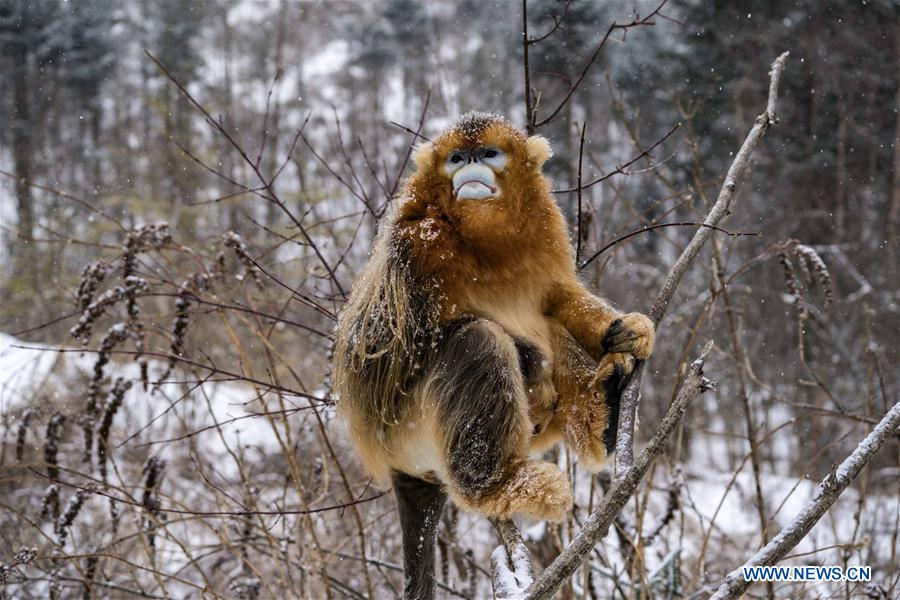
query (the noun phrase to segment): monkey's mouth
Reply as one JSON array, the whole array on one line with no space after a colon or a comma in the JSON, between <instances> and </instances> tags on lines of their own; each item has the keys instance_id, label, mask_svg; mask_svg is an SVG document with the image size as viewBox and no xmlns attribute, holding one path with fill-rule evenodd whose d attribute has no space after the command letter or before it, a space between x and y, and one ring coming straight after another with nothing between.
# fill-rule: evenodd
<instances>
[{"instance_id":1,"label":"monkey's mouth","mask_svg":"<svg viewBox=\"0 0 900 600\"><path fill-rule=\"evenodd\" d=\"M478 179L471 179L460 183L454 190L454 196L458 199L486 199L494 196L498 193L498 188Z\"/></svg>"}]
</instances>

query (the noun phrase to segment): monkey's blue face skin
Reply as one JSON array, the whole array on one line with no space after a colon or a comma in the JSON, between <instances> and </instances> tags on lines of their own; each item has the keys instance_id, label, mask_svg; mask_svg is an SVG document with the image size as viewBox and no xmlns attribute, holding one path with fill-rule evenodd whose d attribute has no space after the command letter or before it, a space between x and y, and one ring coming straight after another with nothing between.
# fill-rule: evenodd
<instances>
[{"instance_id":1,"label":"monkey's blue face skin","mask_svg":"<svg viewBox=\"0 0 900 600\"><path fill-rule=\"evenodd\" d=\"M450 153L444 165L444 173L452 179L454 197L458 200L485 200L501 196L501 191L495 175L502 172L505 167L507 160L506 154L499 148L490 146L469 150L457 149Z\"/></svg>"}]
</instances>

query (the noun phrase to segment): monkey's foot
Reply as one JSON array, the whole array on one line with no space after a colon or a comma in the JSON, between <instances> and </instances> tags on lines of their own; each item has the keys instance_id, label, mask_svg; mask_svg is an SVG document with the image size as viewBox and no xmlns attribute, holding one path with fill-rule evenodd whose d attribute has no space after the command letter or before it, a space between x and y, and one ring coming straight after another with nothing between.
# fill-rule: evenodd
<instances>
[{"instance_id":1,"label":"monkey's foot","mask_svg":"<svg viewBox=\"0 0 900 600\"><path fill-rule=\"evenodd\" d=\"M525 460L514 466L510 474L497 490L481 502L478 510L488 516L508 517L515 513L555 522L561 521L573 503L570 485L565 473L552 463L534 460Z\"/></svg>"},{"instance_id":2,"label":"monkey's foot","mask_svg":"<svg viewBox=\"0 0 900 600\"><path fill-rule=\"evenodd\" d=\"M613 353L604 355L599 364L590 386L591 397L585 404L571 406L566 416L564 431L567 442L578 455L582 466L590 471L599 471L604 465L609 455L614 451L618 421L620 399L626 379L634 369L635 359L630 353Z\"/></svg>"},{"instance_id":3,"label":"monkey's foot","mask_svg":"<svg viewBox=\"0 0 900 600\"><path fill-rule=\"evenodd\" d=\"M648 358L652 353L655 340L655 328L653 322L645 315L638 313L628 313L614 320L608 328L603 340L602 346L605 352L612 353L628 352L638 359Z\"/></svg>"}]
</instances>

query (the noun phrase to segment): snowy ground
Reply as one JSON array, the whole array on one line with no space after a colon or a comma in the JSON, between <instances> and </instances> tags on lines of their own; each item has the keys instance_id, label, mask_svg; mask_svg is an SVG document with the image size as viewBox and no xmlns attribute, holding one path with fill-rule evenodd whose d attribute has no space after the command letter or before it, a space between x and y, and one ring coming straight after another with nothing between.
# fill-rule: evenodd
<instances>
[{"instance_id":1,"label":"snowy ground","mask_svg":"<svg viewBox=\"0 0 900 600\"><path fill-rule=\"evenodd\" d=\"M187 457L201 456L217 486L240 480L247 465L262 465L282 455L285 429L281 421L261 415L262 403L247 385L229 382L167 384L154 391L144 391L138 381L138 365L113 361L106 371L136 382L127 393L111 436L115 450L113 481L126 488L135 484L148 451L178 467L167 473L161 494L165 505L212 512L247 500L210 497L210 486L200 482ZM726 436L717 435L715 422L705 434L694 436L692 458L681 468L684 482L681 513L658 537L645 558L650 570L669 565L678 553L682 571L713 583L749 556L760 543L753 481L749 461L736 476L727 464ZM83 392L96 358L92 353L61 353L0 334L0 412L4 419L4 443L9 457L18 431L18 420L29 407L44 413L28 431L27 446L40 456L44 423L51 410L76 415L82 410ZM820 565L840 564L840 552L833 547L853 541L861 545L848 564L871 564L877 581L892 575L881 571L896 551L894 534L900 510L896 497L869 495L861 507L856 490L850 488L795 551L788 563ZM208 523L187 519L170 524L169 536L160 541L157 556L166 558L167 570L190 572L195 559L184 545L197 549L218 544L223 535ZM771 518L770 535L788 523L815 492L817 481L763 473L762 485ZM488 569L490 552L497 543L484 521L464 516L458 525L460 543L475 550L475 559ZM249 474L258 493L257 510L294 503L285 496L282 475L263 469ZM666 510L670 482L666 467L658 469L642 530L649 532ZM377 539L369 541L369 556L396 565L400 560L389 544ZM343 453L345 436L330 409L321 409L328 434ZM41 489L23 489L10 502L33 511ZM611 535L598 551L611 565L622 564L617 544ZM82 518L107 519L103 498L91 498ZM575 485L579 506L587 507L591 479L580 474ZM72 544L90 544L91 524L83 521L73 528ZM540 539L547 530L542 524L524 523L526 539ZM315 518L324 533L331 532L335 513L323 513ZM825 584L805 587L806 598L835 591ZM296 520L269 518L273 531L281 531ZM602 588L610 571L598 566L599 581L594 584ZM387 496L378 501L379 513L392 510ZM302 439L293 441L303 447L303 431L315 435L313 428L298 427ZM164 365L150 363L151 381ZM243 573L235 565L229 579L237 582ZM71 451L75 452L78 430L73 427ZM192 588L178 584L167 589L190 592ZM335 500L322 496L315 504L328 504ZM7 528L12 524L7 515L0 523ZM63 465L74 463L68 456L60 461ZM241 488L221 491L225 497ZM297 410L297 421L303 420L304 411ZM786 438L783 451L792 451Z\"/></svg>"}]
</instances>

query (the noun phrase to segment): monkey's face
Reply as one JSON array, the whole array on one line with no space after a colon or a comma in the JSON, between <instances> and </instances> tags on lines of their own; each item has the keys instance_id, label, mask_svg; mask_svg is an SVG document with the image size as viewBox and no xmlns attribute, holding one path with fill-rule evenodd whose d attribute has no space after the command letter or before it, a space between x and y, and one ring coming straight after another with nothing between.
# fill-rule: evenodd
<instances>
[{"instance_id":1,"label":"monkey's face","mask_svg":"<svg viewBox=\"0 0 900 600\"><path fill-rule=\"evenodd\" d=\"M507 156L503 149L495 146L470 148L457 148L451 151L443 166L443 173L452 180L453 197L457 200L485 200L499 197L502 193L498 176L502 176L507 163Z\"/></svg>"},{"instance_id":2,"label":"monkey's face","mask_svg":"<svg viewBox=\"0 0 900 600\"><path fill-rule=\"evenodd\" d=\"M415 156L417 168L408 188L414 201L423 208L442 214L457 226L455 230L470 244L481 245L514 244L525 223L535 222L548 207L555 207L546 178L541 174L541 167L550 154L549 143L540 136L529 137L501 117L482 113L468 113L433 141L419 147Z\"/></svg>"}]
</instances>

